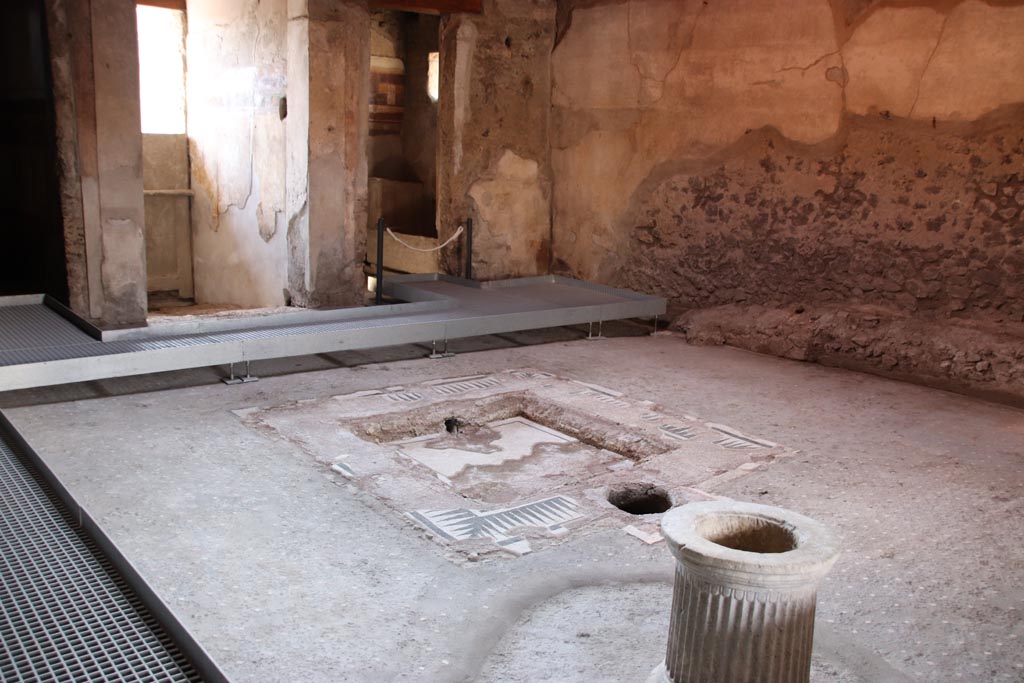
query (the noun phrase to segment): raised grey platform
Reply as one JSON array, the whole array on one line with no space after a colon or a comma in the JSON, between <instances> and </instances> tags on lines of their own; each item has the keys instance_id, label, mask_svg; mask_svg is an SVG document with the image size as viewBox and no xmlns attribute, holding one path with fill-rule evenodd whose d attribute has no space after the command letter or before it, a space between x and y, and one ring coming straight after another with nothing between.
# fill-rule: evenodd
<instances>
[{"instance_id":1,"label":"raised grey platform","mask_svg":"<svg viewBox=\"0 0 1024 683\"><path fill-rule=\"evenodd\" d=\"M299 311L263 317L190 321L123 330L102 331L90 326L59 304L43 296L0 298L0 391L284 357L445 340L530 329L662 315L666 309L664 298L553 276L480 283L437 275L394 276L385 285L386 293L407 303L376 307Z\"/></svg>"}]
</instances>

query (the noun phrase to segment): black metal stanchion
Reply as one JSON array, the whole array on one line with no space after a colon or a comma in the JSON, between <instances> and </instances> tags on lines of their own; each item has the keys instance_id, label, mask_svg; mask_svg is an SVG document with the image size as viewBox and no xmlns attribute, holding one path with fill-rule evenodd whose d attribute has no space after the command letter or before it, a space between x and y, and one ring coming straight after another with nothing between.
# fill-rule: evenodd
<instances>
[{"instance_id":1,"label":"black metal stanchion","mask_svg":"<svg viewBox=\"0 0 1024 683\"><path fill-rule=\"evenodd\" d=\"M380 217L377 222L376 276L375 297L375 304L380 306L383 302L384 245L385 223L383 217Z\"/></svg>"},{"instance_id":2,"label":"black metal stanchion","mask_svg":"<svg viewBox=\"0 0 1024 683\"><path fill-rule=\"evenodd\" d=\"M472 280L472 268L473 246L473 218L468 218L466 222L466 236L465 247L466 251L465 268L465 278L468 280Z\"/></svg>"}]
</instances>

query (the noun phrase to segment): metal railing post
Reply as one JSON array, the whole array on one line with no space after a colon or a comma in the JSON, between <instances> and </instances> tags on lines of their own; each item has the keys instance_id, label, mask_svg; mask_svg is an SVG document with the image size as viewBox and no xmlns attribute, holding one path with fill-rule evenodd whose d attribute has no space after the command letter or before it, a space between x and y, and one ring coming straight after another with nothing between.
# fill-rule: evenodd
<instances>
[{"instance_id":1,"label":"metal railing post","mask_svg":"<svg viewBox=\"0 0 1024 683\"><path fill-rule=\"evenodd\" d=\"M377 224L376 275L375 298L375 304L380 306L383 302L384 244L385 223L383 217L379 217Z\"/></svg>"},{"instance_id":2,"label":"metal railing post","mask_svg":"<svg viewBox=\"0 0 1024 683\"><path fill-rule=\"evenodd\" d=\"M473 246L473 218L468 218L466 222L466 239L465 246L466 250L465 269L465 279L472 280L472 268Z\"/></svg>"}]
</instances>

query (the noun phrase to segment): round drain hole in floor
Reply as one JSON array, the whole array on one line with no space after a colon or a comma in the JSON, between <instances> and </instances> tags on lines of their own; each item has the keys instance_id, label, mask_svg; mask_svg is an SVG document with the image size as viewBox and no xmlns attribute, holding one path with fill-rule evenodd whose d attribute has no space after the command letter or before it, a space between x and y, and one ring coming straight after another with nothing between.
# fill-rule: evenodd
<instances>
[{"instance_id":1,"label":"round drain hole in floor","mask_svg":"<svg viewBox=\"0 0 1024 683\"><path fill-rule=\"evenodd\" d=\"M627 513L635 515L642 515L663 513L672 507L672 501L668 492L662 487L649 483L631 483L612 488L608 494L607 499L611 504Z\"/></svg>"}]
</instances>

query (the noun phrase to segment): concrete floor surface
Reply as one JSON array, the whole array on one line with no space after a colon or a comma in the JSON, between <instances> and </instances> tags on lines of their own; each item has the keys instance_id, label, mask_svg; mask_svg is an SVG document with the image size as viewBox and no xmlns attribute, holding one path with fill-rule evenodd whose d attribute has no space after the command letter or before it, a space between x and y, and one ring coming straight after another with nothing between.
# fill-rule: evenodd
<instances>
[{"instance_id":1,"label":"concrete floor surface","mask_svg":"<svg viewBox=\"0 0 1024 683\"><path fill-rule=\"evenodd\" d=\"M1024 411L864 375L717 347L692 347L671 334L587 342L554 332L465 341L454 359L421 360L422 349L401 346L382 356L361 352L261 364L259 383L224 387L210 369L0 395L8 416L234 681L624 681L642 681L663 655L673 562L664 544L646 545L617 529L582 535L522 557L460 563L377 500L342 480L284 440L267 438L246 426L230 411L524 366L600 385L797 449L799 454L714 486L708 493L792 508L832 526L843 539L844 553L821 587L813 681L1024 681L1024 589L1021 584L1024 562ZM562 340L526 348L516 344L546 339Z\"/></svg>"}]
</instances>

